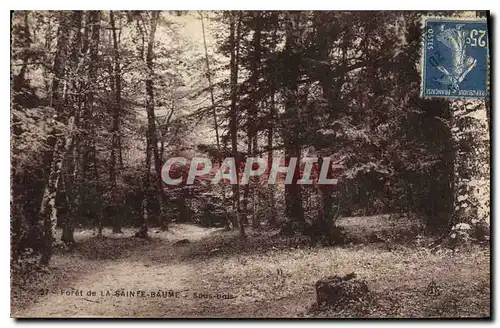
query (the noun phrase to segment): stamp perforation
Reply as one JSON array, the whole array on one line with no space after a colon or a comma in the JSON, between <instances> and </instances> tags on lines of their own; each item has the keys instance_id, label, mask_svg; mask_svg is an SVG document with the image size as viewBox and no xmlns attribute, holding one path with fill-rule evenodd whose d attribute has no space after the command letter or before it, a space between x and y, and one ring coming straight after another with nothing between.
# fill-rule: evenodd
<instances>
[{"instance_id":1,"label":"stamp perforation","mask_svg":"<svg viewBox=\"0 0 500 328\"><path fill-rule=\"evenodd\" d=\"M475 67L477 60L470 57L474 62L469 64L470 67L465 68L457 73L452 71L453 75L442 66L435 66L445 73L445 77L454 82L449 82L455 88L452 92L448 92L445 88L442 94L429 95L427 91L427 84L428 80L427 73L427 59L428 51L433 48L433 44L428 41L428 23L437 23L442 22L447 24L451 23L482 24L488 23L486 17L477 17L475 12L465 12L458 16L429 16L423 15L421 21L423 33L421 40L421 53L419 66L421 79L420 84L420 96L423 98L450 98L454 99L461 98L483 98L483 91L485 97L488 96L489 66L489 43L486 25L486 36L487 40L486 49L486 58L483 67L486 67L485 72L485 81L484 90L480 90L476 93L463 91L461 95L458 88L469 72ZM465 56L465 50L462 50L462 56L464 60L469 58ZM466 67L464 61L460 67ZM450 68L457 70L456 65ZM452 94L457 92L459 94Z\"/></svg>"}]
</instances>

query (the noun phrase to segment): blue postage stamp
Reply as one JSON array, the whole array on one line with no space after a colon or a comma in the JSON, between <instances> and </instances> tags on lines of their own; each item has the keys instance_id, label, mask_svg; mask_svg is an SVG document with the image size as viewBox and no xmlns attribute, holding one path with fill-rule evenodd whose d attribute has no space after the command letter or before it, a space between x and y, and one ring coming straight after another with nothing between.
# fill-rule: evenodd
<instances>
[{"instance_id":1,"label":"blue postage stamp","mask_svg":"<svg viewBox=\"0 0 500 328\"><path fill-rule=\"evenodd\" d=\"M423 49L421 95L425 97L468 98L484 98L488 95L489 51L487 21L438 18L426 18L424 22L425 43Z\"/></svg>"}]
</instances>

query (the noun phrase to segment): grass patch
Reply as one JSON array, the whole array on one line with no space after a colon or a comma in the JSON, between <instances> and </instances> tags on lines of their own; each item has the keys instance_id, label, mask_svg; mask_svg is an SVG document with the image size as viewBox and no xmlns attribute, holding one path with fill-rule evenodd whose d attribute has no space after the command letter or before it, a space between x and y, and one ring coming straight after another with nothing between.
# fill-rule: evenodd
<instances>
[{"instance_id":1,"label":"grass patch","mask_svg":"<svg viewBox=\"0 0 500 328\"><path fill-rule=\"evenodd\" d=\"M261 233L249 231L247 240L241 240L236 232L219 232L187 247L183 255L186 260L199 260L198 273L205 289L215 289L222 293L229 292L236 296L233 307L225 308L227 315L237 313L238 306L250 306L258 316L271 317L435 317L490 317L490 274L489 267L490 255L488 247L478 245L458 251L443 249L435 252L425 246L433 241L424 235L423 225L406 218L395 218L386 216L360 218L346 218L339 223L348 236L358 241L338 247L310 247L307 240L298 238L277 236L273 231ZM317 280L334 274L343 275L355 271L360 278L367 281L370 291L369 304L354 304L347 308L317 312L311 311L315 296L314 286ZM428 286L433 283L437 286L438 294L428 294Z\"/></svg>"},{"instance_id":2,"label":"grass patch","mask_svg":"<svg viewBox=\"0 0 500 328\"><path fill-rule=\"evenodd\" d=\"M414 242L416 238L425 234L425 226L422 220L411 216L403 215L395 215L390 214L364 217L351 217L341 218L338 223L338 226L343 229L346 237L346 243L359 244L363 244L383 242L393 244L405 244Z\"/></svg>"},{"instance_id":3,"label":"grass patch","mask_svg":"<svg viewBox=\"0 0 500 328\"><path fill-rule=\"evenodd\" d=\"M262 301L267 306L287 299L291 302L302 302L306 307L311 306L315 299L314 283L321 278L337 274L343 275L355 271L361 279L366 280L372 293L372 302L362 314L367 317L489 316L489 249L476 248L468 252L443 252L435 254L426 249L417 249L407 248L394 251L382 252L378 249L365 246L361 248L356 247L282 250L269 251L265 254L243 254L227 258L217 257L203 263L199 273L207 288L217 288L220 292L229 291L236 296L235 302L242 304L252 304ZM300 314L304 316L360 316L359 310L354 307L335 313L310 313L306 311ZM427 295L427 288L431 282L435 282L439 290L439 295ZM294 316L298 313L282 313L278 311L270 316Z\"/></svg>"},{"instance_id":4,"label":"grass patch","mask_svg":"<svg viewBox=\"0 0 500 328\"><path fill-rule=\"evenodd\" d=\"M188 245L181 256L185 259L202 259L212 257L222 257L235 256L243 254L264 254L270 251L294 248L306 248L310 247L309 238L300 235L288 237L279 235L278 230L258 231L253 231L251 228L246 230L247 239L241 239L237 231L218 231L200 240L197 244Z\"/></svg>"}]
</instances>

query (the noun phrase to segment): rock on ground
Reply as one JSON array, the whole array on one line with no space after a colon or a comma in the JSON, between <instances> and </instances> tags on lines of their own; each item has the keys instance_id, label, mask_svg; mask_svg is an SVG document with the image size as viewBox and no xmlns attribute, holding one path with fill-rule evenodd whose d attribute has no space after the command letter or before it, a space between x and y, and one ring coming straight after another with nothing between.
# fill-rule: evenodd
<instances>
[{"instance_id":1,"label":"rock on ground","mask_svg":"<svg viewBox=\"0 0 500 328\"><path fill-rule=\"evenodd\" d=\"M331 307L335 307L348 304L353 302L360 301L367 295L369 291L366 282L358 279L356 279L356 273L352 273L345 276L339 276L337 275L324 278L316 282L316 288L317 304L318 308Z\"/></svg>"}]
</instances>

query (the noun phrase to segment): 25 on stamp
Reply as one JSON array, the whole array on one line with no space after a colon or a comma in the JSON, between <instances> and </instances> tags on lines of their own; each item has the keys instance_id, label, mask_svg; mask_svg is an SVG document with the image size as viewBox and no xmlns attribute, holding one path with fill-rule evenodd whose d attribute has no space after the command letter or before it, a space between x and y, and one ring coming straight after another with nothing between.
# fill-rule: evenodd
<instances>
[{"instance_id":1,"label":"25 on stamp","mask_svg":"<svg viewBox=\"0 0 500 328\"><path fill-rule=\"evenodd\" d=\"M425 22L424 36L425 43L423 48L422 97L470 98L485 98L488 94L487 88L488 78L488 28L486 21L470 20L460 20L427 18Z\"/></svg>"}]
</instances>

